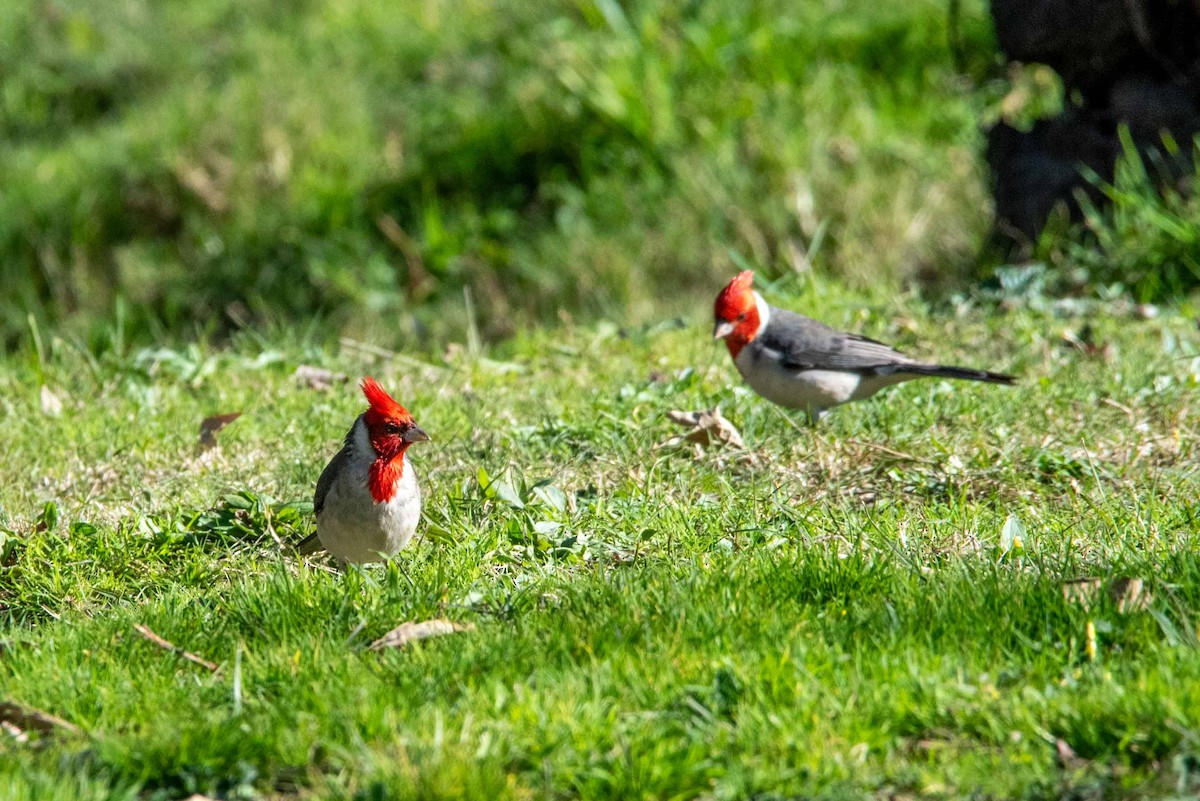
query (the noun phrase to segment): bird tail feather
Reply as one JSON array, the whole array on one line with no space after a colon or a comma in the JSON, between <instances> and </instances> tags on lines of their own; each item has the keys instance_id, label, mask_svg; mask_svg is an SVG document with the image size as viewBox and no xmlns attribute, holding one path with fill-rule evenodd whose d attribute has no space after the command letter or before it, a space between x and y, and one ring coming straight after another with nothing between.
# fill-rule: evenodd
<instances>
[{"instance_id":1,"label":"bird tail feather","mask_svg":"<svg viewBox=\"0 0 1200 801\"><path fill-rule=\"evenodd\" d=\"M900 367L903 372L911 373L922 376L949 378L1007 385L1012 385L1016 383L1015 377L1004 374L982 370L953 366L925 364L911 364Z\"/></svg>"},{"instance_id":2,"label":"bird tail feather","mask_svg":"<svg viewBox=\"0 0 1200 801\"><path fill-rule=\"evenodd\" d=\"M314 532L297 544L296 549L297 553L301 555L310 555L322 549L323 547L316 532Z\"/></svg>"}]
</instances>

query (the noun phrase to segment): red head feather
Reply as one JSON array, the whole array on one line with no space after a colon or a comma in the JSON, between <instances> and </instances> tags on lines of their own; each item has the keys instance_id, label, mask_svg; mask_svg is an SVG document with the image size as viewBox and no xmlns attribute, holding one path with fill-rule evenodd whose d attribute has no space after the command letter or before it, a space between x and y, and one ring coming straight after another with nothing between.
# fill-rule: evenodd
<instances>
[{"instance_id":1,"label":"red head feather","mask_svg":"<svg viewBox=\"0 0 1200 801\"><path fill-rule=\"evenodd\" d=\"M724 338L731 355L736 358L742 348L757 336L761 323L757 302L752 286L754 274L752 270L746 270L735 276L719 293L714 304L715 336Z\"/></svg>"},{"instance_id":2,"label":"red head feather","mask_svg":"<svg viewBox=\"0 0 1200 801\"><path fill-rule=\"evenodd\" d=\"M428 436L416 424L411 414L388 394L374 379L368 376L363 379L361 388L370 405L364 415L368 436L376 457L369 470L368 480L370 492L376 502L390 501L395 494L396 484L403 472L405 452L412 442L427 440Z\"/></svg>"},{"instance_id":3,"label":"red head feather","mask_svg":"<svg viewBox=\"0 0 1200 801\"><path fill-rule=\"evenodd\" d=\"M398 424L407 422L411 423L413 419L410 413L390 396L372 377L368 376L362 380L361 388L370 406L367 413L367 424L393 422Z\"/></svg>"}]
</instances>

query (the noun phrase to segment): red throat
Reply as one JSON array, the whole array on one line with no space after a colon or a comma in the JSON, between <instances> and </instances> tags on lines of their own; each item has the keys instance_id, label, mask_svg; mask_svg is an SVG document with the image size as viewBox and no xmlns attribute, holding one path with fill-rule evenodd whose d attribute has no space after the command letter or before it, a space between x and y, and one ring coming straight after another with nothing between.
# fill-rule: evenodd
<instances>
[{"instance_id":1,"label":"red throat","mask_svg":"<svg viewBox=\"0 0 1200 801\"><path fill-rule=\"evenodd\" d=\"M395 496L398 482L403 473L405 445L398 454L389 459L382 455L378 456L368 469L368 488L376 504L390 502Z\"/></svg>"}]
</instances>

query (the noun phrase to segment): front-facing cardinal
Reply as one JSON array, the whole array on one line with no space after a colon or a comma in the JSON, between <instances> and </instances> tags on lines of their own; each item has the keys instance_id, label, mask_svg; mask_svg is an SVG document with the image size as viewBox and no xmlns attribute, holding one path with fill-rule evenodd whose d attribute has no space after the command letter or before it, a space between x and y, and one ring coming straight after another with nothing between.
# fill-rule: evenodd
<instances>
[{"instance_id":1,"label":"front-facing cardinal","mask_svg":"<svg viewBox=\"0 0 1200 801\"><path fill-rule=\"evenodd\" d=\"M716 298L714 337L724 340L738 370L757 394L783 407L804 410L813 423L830 407L869 397L885 387L921 377L955 378L1002 384L1014 384L1012 376L975 369L924 363L911 359L888 345L854 334L842 332L804 316L768 305L759 293L752 289L753 271L745 271L735 276Z\"/></svg>"},{"instance_id":2,"label":"front-facing cardinal","mask_svg":"<svg viewBox=\"0 0 1200 801\"><path fill-rule=\"evenodd\" d=\"M308 555L324 547L344 564L377 562L396 553L410 541L418 525L421 511L420 493L415 472L405 456L411 443L429 440L429 436L418 426L409 412L397 402L371 377L366 377L360 385L370 407L357 418L347 434L342 448L327 465L318 480L313 502L318 529L297 546L298 553Z\"/></svg>"}]
</instances>

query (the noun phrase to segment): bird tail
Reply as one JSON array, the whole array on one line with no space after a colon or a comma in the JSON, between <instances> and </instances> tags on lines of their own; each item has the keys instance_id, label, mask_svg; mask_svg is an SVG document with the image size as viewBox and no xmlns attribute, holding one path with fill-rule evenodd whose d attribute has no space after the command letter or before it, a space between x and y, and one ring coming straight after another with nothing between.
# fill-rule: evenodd
<instances>
[{"instance_id":1,"label":"bird tail","mask_svg":"<svg viewBox=\"0 0 1200 801\"><path fill-rule=\"evenodd\" d=\"M296 545L296 552L300 555L310 555L322 549L323 547L315 531Z\"/></svg>"},{"instance_id":2,"label":"bird tail","mask_svg":"<svg viewBox=\"0 0 1200 801\"><path fill-rule=\"evenodd\" d=\"M1014 385L1016 380L1013 376L987 371L961 367L926 364L911 364L900 367L901 371L921 376L938 377L976 381L1007 385Z\"/></svg>"}]
</instances>

